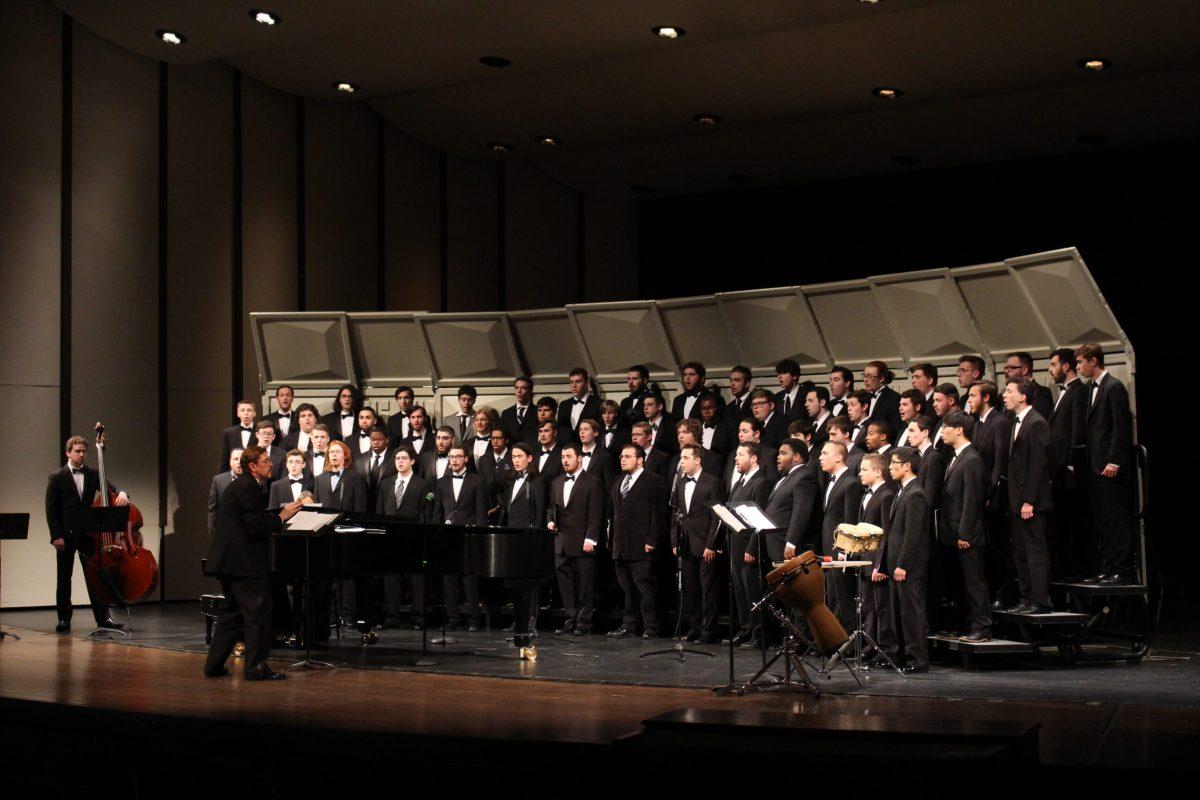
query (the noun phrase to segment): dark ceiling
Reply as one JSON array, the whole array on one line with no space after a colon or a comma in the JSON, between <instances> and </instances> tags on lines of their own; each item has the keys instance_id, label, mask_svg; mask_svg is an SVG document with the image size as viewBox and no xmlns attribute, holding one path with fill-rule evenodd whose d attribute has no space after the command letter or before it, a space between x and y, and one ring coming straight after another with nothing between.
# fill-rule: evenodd
<instances>
[{"instance_id":1,"label":"dark ceiling","mask_svg":"<svg viewBox=\"0 0 1200 800\"><path fill-rule=\"evenodd\" d=\"M631 185L653 186L661 196L731 188L731 175L747 176L764 185L1060 155L1107 147L1151 146L1195 139L1200 129L1200 5L1192 0L828 0L456 0L244 0L58 0L57 4L81 24L133 51L177 65L222 59L254 79L308 98L340 99L331 83L350 80L362 89L346 102L366 101L412 138L471 159L497 158L484 145L495 140L515 145L508 158L527 158L567 185L598 194L628 192ZM273 28L255 23L247 13L253 6L279 13L283 22ZM1114 64L1105 72L1084 72L1075 62L1098 55ZM650 33L654 25L680 25L687 35L670 41ZM162 28L183 32L188 42L172 47L154 38ZM875 98L872 88L898 86L905 94L894 101ZM698 112L718 114L724 122L702 127L691 119ZM505 70L479 64L489 54L512 60ZM563 144L549 149L534 140L545 133L561 138ZM897 164L896 156L914 157L918 164Z\"/></svg>"}]
</instances>

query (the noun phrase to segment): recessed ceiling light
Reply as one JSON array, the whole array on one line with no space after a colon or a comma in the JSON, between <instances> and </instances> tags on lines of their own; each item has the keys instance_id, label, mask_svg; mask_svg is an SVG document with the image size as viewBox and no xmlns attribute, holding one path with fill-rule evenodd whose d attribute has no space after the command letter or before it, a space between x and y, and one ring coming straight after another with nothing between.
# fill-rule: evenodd
<instances>
[{"instance_id":1,"label":"recessed ceiling light","mask_svg":"<svg viewBox=\"0 0 1200 800\"><path fill-rule=\"evenodd\" d=\"M272 26L280 24L281 20L277 14L263 9L251 9L248 13L255 21L263 25Z\"/></svg>"},{"instance_id":2,"label":"recessed ceiling light","mask_svg":"<svg viewBox=\"0 0 1200 800\"><path fill-rule=\"evenodd\" d=\"M536 137L536 141L540 144L547 147L555 147L561 144L561 139L553 136L545 135L547 136L542 136Z\"/></svg>"},{"instance_id":3,"label":"recessed ceiling light","mask_svg":"<svg viewBox=\"0 0 1200 800\"><path fill-rule=\"evenodd\" d=\"M879 0L859 0L860 3L873 5L877 4L881 1Z\"/></svg>"},{"instance_id":4,"label":"recessed ceiling light","mask_svg":"<svg viewBox=\"0 0 1200 800\"><path fill-rule=\"evenodd\" d=\"M1101 134L1093 133L1084 133L1077 135L1076 139L1079 143L1090 146L1097 147L1103 146L1110 143L1109 138Z\"/></svg>"},{"instance_id":5,"label":"recessed ceiling light","mask_svg":"<svg viewBox=\"0 0 1200 800\"><path fill-rule=\"evenodd\" d=\"M675 26L657 26L651 29L653 33L661 38L670 39L676 39L685 35L686 31L682 28Z\"/></svg>"},{"instance_id":6,"label":"recessed ceiling light","mask_svg":"<svg viewBox=\"0 0 1200 800\"><path fill-rule=\"evenodd\" d=\"M502 155L510 153L513 149L513 145L506 143L496 141L498 142L490 142L485 146L493 152Z\"/></svg>"},{"instance_id":7,"label":"recessed ceiling light","mask_svg":"<svg viewBox=\"0 0 1200 800\"><path fill-rule=\"evenodd\" d=\"M479 59L480 63L493 68L505 68L511 65L511 60L497 56L484 56Z\"/></svg>"},{"instance_id":8,"label":"recessed ceiling light","mask_svg":"<svg viewBox=\"0 0 1200 800\"><path fill-rule=\"evenodd\" d=\"M1100 72L1109 69L1112 65L1109 60L1102 58L1085 58L1077 61L1076 63L1079 68L1085 71Z\"/></svg>"},{"instance_id":9,"label":"recessed ceiling light","mask_svg":"<svg viewBox=\"0 0 1200 800\"><path fill-rule=\"evenodd\" d=\"M693 121L701 125L705 125L714 126L723 122L723 118L715 114L709 113L698 113L692 116Z\"/></svg>"},{"instance_id":10,"label":"recessed ceiling light","mask_svg":"<svg viewBox=\"0 0 1200 800\"><path fill-rule=\"evenodd\" d=\"M337 92L345 94L353 94L360 88L356 85L349 82L334 82L332 85Z\"/></svg>"},{"instance_id":11,"label":"recessed ceiling light","mask_svg":"<svg viewBox=\"0 0 1200 800\"><path fill-rule=\"evenodd\" d=\"M755 181L757 179L752 176L744 174L732 174L727 177L731 182L739 184L747 184Z\"/></svg>"},{"instance_id":12,"label":"recessed ceiling light","mask_svg":"<svg viewBox=\"0 0 1200 800\"><path fill-rule=\"evenodd\" d=\"M160 29L155 32L156 37L165 43L172 45L181 45L187 41L186 37L182 34L177 32L163 29Z\"/></svg>"},{"instance_id":13,"label":"recessed ceiling light","mask_svg":"<svg viewBox=\"0 0 1200 800\"><path fill-rule=\"evenodd\" d=\"M871 90L871 93L878 98L889 100L893 100L903 96L904 92L900 89L895 87L876 87Z\"/></svg>"},{"instance_id":14,"label":"recessed ceiling light","mask_svg":"<svg viewBox=\"0 0 1200 800\"><path fill-rule=\"evenodd\" d=\"M922 160L918 157L910 155L897 155L892 157L893 164L894 163L901 166L915 166L921 164Z\"/></svg>"},{"instance_id":15,"label":"recessed ceiling light","mask_svg":"<svg viewBox=\"0 0 1200 800\"><path fill-rule=\"evenodd\" d=\"M656 191L654 187L636 184L630 186L630 190L640 195L648 195L652 194Z\"/></svg>"}]
</instances>

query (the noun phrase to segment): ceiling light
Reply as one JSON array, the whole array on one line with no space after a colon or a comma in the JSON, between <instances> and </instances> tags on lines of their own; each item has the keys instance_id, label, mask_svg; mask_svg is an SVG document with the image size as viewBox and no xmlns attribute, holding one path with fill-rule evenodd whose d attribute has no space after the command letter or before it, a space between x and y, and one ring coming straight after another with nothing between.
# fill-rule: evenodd
<instances>
[{"instance_id":1,"label":"ceiling light","mask_svg":"<svg viewBox=\"0 0 1200 800\"><path fill-rule=\"evenodd\" d=\"M904 92L900 89L895 87L876 87L871 90L871 93L878 98L889 100L893 100L903 96Z\"/></svg>"},{"instance_id":2,"label":"ceiling light","mask_svg":"<svg viewBox=\"0 0 1200 800\"><path fill-rule=\"evenodd\" d=\"M676 39L686 35L686 31L680 27L672 26L657 26L651 29L653 33L661 38L670 39Z\"/></svg>"},{"instance_id":3,"label":"ceiling light","mask_svg":"<svg viewBox=\"0 0 1200 800\"><path fill-rule=\"evenodd\" d=\"M922 163L921 159L918 157L910 155L897 155L892 157L893 164L894 163L901 166L915 166Z\"/></svg>"},{"instance_id":4,"label":"ceiling light","mask_svg":"<svg viewBox=\"0 0 1200 800\"><path fill-rule=\"evenodd\" d=\"M705 125L714 126L723 122L723 118L715 114L707 113L698 113L692 116L693 121L701 125Z\"/></svg>"},{"instance_id":5,"label":"ceiling light","mask_svg":"<svg viewBox=\"0 0 1200 800\"><path fill-rule=\"evenodd\" d=\"M877 4L881 1L879 0L859 0L860 3L873 5Z\"/></svg>"},{"instance_id":6,"label":"ceiling light","mask_svg":"<svg viewBox=\"0 0 1200 800\"><path fill-rule=\"evenodd\" d=\"M337 92L347 94L354 94L359 88L357 85L347 82L336 82L331 85Z\"/></svg>"},{"instance_id":7,"label":"ceiling light","mask_svg":"<svg viewBox=\"0 0 1200 800\"><path fill-rule=\"evenodd\" d=\"M1085 58L1077 61L1076 63L1079 68L1085 71L1100 72L1109 69L1112 65L1109 60L1102 58Z\"/></svg>"},{"instance_id":8,"label":"ceiling light","mask_svg":"<svg viewBox=\"0 0 1200 800\"><path fill-rule=\"evenodd\" d=\"M510 144L502 142L491 142L487 144L487 148L493 152L501 155L505 155L509 153L513 150L513 146Z\"/></svg>"},{"instance_id":9,"label":"ceiling light","mask_svg":"<svg viewBox=\"0 0 1200 800\"><path fill-rule=\"evenodd\" d=\"M180 45L186 42L186 37L180 33L163 29L158 29L155 34L162 42L172 45Z\"/></svg>"},{"instance_id":10,"label":"ceiling light","mask_svg":"<svg viewBox=\"0 0 1200 800\"><path fill-rule=\"evenodd\" d=\"M555 147L561 144L561 139L556 137L546 135L548 136L540 136L536 138L536 141L542 145L548 147Z\"/></svg>"},{"instance_id":11,"label":"ceiling light","mask_svg":"<svg viewBox=\"0 0 1200 800\"><path fill-rule=\"evenodd\" d=\"M511 61L505 58L497 56L484 56L479 59L480 63L493 68L505 68L511 65Z\"/></svg>"},{"instance_id":12,"label":"ceiling light","mask_svg":"<svg viewBox=\"0 0 1200 800\"><path fill-rule=\"evenodd\" d=\"M268 26L273 26L279 24L282 20L274 13L266 10L258 9L251 9L248 14L258 23Z\"/></svg>"},{"instance_id":13,"label":"ceiling light","mask_svg":"<svg viewBox=\"0 0 1200 800\"><path fill-rule=\"evenodd\" d=\"M649 195L655 192L655 188L647 185L639 185L635 184L630 186L630 190L639 195Z\"/></svg>"}]
</instances>

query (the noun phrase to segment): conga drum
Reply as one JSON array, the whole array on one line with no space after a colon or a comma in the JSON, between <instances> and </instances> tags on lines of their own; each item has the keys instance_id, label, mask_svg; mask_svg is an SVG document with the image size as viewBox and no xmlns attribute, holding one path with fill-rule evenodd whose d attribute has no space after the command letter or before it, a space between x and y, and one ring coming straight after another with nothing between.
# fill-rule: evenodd
<instances>
[{"instance_id":1,"label":"conga drum","mask_svg":"<svg viewBox=\"0 0 1200 800\"><path fill-rule=\"evenodd\" d=\"M789 559L767 575L768 585L777 598L787 606L804 615L807 621L818 651L824 656L830 655L848 640L848 635L834 614L829 610L824 601L824 577L819 558L809 551Z\"/></svg>"}]
</instances>

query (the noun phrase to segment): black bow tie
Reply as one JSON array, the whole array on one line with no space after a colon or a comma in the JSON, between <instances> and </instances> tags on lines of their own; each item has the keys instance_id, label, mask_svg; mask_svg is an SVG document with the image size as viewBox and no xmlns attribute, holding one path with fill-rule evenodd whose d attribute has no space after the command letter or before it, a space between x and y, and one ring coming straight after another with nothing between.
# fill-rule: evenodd
<instances>
[{"instance_id":1,"label":"black bow tie","mask_svg":"<svg viewBox=\"0 0 1200 800\"><path fill-rule=\"evenodd\" d=\"M516 473L516 479L521 480L521 479L525 479L527 475L527 472L524 471Z\"/></svg>"},{"instance_id":2,"label":"black bow tie","mask_svg":"<svg viewBox=\"0 0 1200 800\"><path fill-rule=\"evenodd\" d=\"M463 474L452 474L452 478L457 480L461 480L465 478L465 473Z\"/></svg>"},{"instance_id":3,"label":"black bow tie","mask_svg":"<svg viewBox=\"0 0 1200 800\"><path fill-rule=\"evenodd\" d=\"M339 471L332 471L331 474L333 477L340 478L343 472Z\"/></svg>"},{"instance_id":4,"label":"black bow tie","mask_svg":"<svg viewBox=\"0 0 1200 800\"><path fill-rule=\"evenodd\" d=\"M293 484L298 484L303 483L303 479L289 479L290 483Z\"/></svg>"},{"instance_id":5,"label":"black bow tie","mask_svg":"<svg viewBox=\"0 0 1200 800\"><path fill-rule=\"evenodd\" d=\"M578 405L585 405L586 403L586 399L573 398L573 402Z\"/></svg>"},{"instance_id":6,"label":"black bow tie","mask_svg":"<svg viewBox=\"0 0 1200 800\"><path fill-rule=\"evenodd\" d=\"M83 468L73 468L72 466L71 470L72 474L84 474L84 472Z\"/></svg>"},{"instance_id":7,"label":"black bow tie","mask_svg":"<svg viewBox=\"0 0 1200 800\"><path fill-rule=\"evenodd\" d=\"M715 429L717 423L713 422L703 423L703 428L708 429Z\"/></svg>"},{"instance_id":8,"label":"black bow tie","mask_svg":"<svg viewBox=\"0 0 1200 800\"><path fill-rule=\"evenodd\" d=\"M278 412L277 417L281 419L284 418L290 418L291 416L291 412Z\"/></svg>"},{"instance_id":9,"label":"black bow tie","mask_svg":"<svg viewBox=\"0 0 1200 800\"><path fill-rule=\"evenodd\" d=\"M565 478L566 482L570 482L574 480L576 476L572 475L566 475Z\"/></svg>"},{"instance_id":10,"label":"black bow tie","mask_svg":"<svg viewBox=\"0 0 1200 800\"><path fill-rule=\"evenodd\" d=\"M246 427L242 427L240 431L253 433L253 429L251 428Z\"/></svg>"},{"instance_id":11,"label":"black bow tie","mask_svg":"<svg viewBox=\"0 0 1200 800\"><path fill-rule=\"evenodd\" d=\"M865 496L869 496L873 493L874 489L872 488L867 488L865 491Z\"/></svg>"},{"instance_id":12,"label":"black bow tie","mask_svg":"<svg viewBox=\"0 0 1200 800\"><path fill-rule=\"evenodd\" d=\"M439 453L438 455L437 453L437 458L441 459L445 459L448 458L448 453Z\"/></svg>"},{"instance_id":13,"label":"black bow tie","mask_svg":"<svg viewBox=\"0 0 1200 800\"><path fill-rule=\"evenodd\" d=\"M685 476L684 481L685 479L685 483L688 482L697 482L697 480L695 477Z\"/></svg>"}]
</instances>

